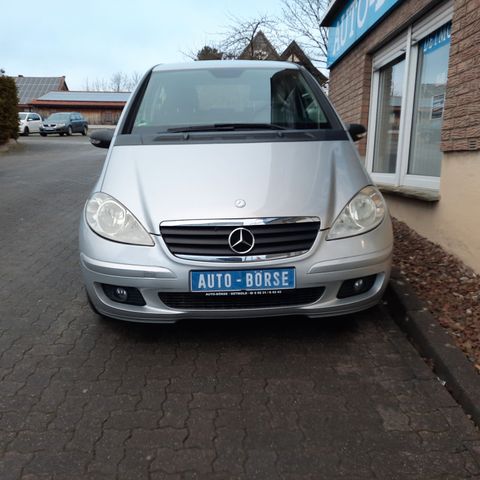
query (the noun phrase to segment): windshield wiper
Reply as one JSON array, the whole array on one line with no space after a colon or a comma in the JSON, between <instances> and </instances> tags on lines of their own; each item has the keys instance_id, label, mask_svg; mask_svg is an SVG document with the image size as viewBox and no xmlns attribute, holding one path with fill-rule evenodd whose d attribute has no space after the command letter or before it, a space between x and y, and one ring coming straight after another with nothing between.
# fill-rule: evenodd
<instances>
[{"instance_id":1,"label":"windshield wiper","mask_svg":"<svg viewBox=\"0 0 480 480\"><path fill-rule=\"evenodd\" d=\"M204 125L177 127L168 128L167 132L173 133L192 132L226 131L245 130L285 130L286 127L274 124L266 123L215 123L217 124Z\"/></svg>"}]
</instances>

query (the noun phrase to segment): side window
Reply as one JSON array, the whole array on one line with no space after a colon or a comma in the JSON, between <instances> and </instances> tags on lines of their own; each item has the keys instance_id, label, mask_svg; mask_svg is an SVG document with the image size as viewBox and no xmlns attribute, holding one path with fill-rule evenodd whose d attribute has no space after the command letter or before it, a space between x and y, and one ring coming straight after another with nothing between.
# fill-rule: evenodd
<instances>
[{"instance_id":1,"label":"side window","mask_svg":"<svg viewBox=\"0 0 480 480\"><path fill-rule=\"evenodd\" d=\"M42 119L40 117L38 114L33 114L32 117L33 115L33 120L37 121Z\"/></svg>"},{"instance_id":2,"label":"side window","mask_svg":"<svg viewBox=\"0 0 480 480\"><path fill-rule=\"evenodd\" d=\"M27 118L27 121L30 121L35 120L34 116L31 114L29 114Z\"/></svg>"}]
</instances>

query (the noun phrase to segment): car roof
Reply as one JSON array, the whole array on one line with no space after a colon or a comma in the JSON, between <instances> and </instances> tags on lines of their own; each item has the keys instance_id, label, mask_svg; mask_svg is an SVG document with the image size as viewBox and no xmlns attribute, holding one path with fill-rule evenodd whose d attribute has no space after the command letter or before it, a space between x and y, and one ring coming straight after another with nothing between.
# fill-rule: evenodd
<instances>
[{"instance_id":1,"label":"car roof","mask_svg":"<svg viewBox=\"0 0 480 480\"><path fill-rule=\"evenodd\" d=\"M181 70L190 70L210 68L225 68L223 69L232 68L255 69L260 68L294 69L296 70L300 69L299 65L291 62L275 61L243 60L207 60L203 61L199 61L171 64L160 64L153 67L154 72L160 71Z\"/></svg>"}]
</instances>

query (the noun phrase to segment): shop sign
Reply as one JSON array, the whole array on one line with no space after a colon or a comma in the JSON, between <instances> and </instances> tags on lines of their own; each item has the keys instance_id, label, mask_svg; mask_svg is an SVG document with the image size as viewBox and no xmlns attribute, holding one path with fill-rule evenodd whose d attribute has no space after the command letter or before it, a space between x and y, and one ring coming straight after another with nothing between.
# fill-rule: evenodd
<instances>
[{"instance_id":1,"label":"shop sign","mask_svg":"<svg viewBox=\"0 0 480 480\"><path fill-rule=\"evenodd\" d=\"M327 66L329 67L334 63L345 53L363 36L389 11L403 0L350 0L332 23L332 25L329 29L329 35L327 55Z\"/></svg>"},{"instance_id":2,"label":"shop sign","mask_svg":"<svg viewBox=\"0 0 480 480\"><path fill-rule=\"evenodd\" d=\"M451 23L449 22L422 40L421 45L424 53L428 54L447 44L449 44L451 36Z\"/></svg>"}]
</instances>

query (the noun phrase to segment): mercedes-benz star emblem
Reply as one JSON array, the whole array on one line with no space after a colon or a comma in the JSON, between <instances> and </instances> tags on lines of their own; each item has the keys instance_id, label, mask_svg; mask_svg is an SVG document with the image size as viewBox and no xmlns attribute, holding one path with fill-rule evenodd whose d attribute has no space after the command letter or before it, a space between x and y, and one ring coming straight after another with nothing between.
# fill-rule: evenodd
<instances>
[{"instance_id":1,"label":"mercedes-benz star emblem","mask_svg":"<svg viewBox=\"0 0 480 480\"><path fill-rule=\"evenodd\" d=\"M242 199L237 199L235 202L235 206L238 208L244 208L246 205L246 201Z\"/></svg>"},{"instance_id":2,"label":"mercedes-benz star emblem","mask_svg":"<svg viewBox=\"0 0 480 480\"><path fill-rule=\"evenodd\" d=\"M245 254L251 251L255 244L255 239L252 233L246 228L241 227L237 228L230 233L228 240L229 245L232 251L238 254Z\"/></svg>"}]
</instances>

